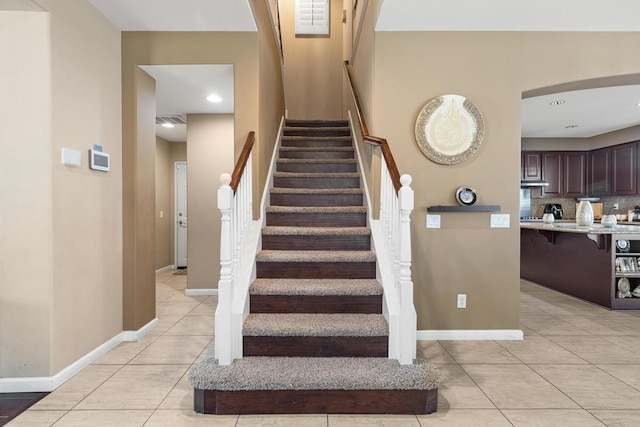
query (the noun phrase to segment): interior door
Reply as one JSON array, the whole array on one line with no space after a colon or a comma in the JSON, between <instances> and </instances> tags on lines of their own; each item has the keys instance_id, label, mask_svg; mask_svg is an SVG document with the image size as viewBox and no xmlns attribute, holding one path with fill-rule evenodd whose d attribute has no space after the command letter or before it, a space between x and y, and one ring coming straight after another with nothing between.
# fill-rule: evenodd
<instances>
[{"instance_id":1,"label":"interior door","mask_svg":"<svg viewBox=\"0 0 640 427\"><path fill-rule=\"evenodd\" d=\"M178 268L187 267L187 166L186 162L175 162L175 216L176 222L175 233L176 265Z\"/></svg>"}]
</instances>

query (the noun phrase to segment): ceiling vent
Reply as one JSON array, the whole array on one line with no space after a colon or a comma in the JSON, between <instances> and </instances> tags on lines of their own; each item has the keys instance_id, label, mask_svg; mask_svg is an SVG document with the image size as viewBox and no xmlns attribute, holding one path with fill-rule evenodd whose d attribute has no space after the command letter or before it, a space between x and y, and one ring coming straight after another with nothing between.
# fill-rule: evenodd
<instances>
[{"instance_id":1,"label":"ceiling vent","mask_svg":"<svg viewBox=\"0 0 640 427\"><path fill-rule=\"evenodd\" d=\"M156 119L156 124L160 124L169 123L176 125L184 125L186 124L186 120L181 116L177 115L173 116L157 116Z\"/></svg>"}]
</instances>

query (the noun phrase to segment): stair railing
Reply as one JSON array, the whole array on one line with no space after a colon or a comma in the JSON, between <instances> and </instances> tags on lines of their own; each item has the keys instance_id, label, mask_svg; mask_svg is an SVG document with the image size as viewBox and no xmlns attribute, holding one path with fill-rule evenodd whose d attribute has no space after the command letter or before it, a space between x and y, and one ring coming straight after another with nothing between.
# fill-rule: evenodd
<instances>
[{"instance_id":1,"label":"stair railing","mask_svg":"<svg viewBox=\"0 0 640 427\"><path fill-rule=\"evenodd\" d=\"M242 357L242 335L241 331L243 318L242 309L238 310L238 305L242 306L243 302L238 300L243 299L240 284L250 281L251 270L247 271L248 259L251 253L251 249L247 247L248 236L252 217L252 164L251 153L255 140L255 134L252 130L248 135L235 167L232 175L224 173L220 177L221 185L218 191L218 208L221 213L220 268L220 276L218 286L218 303L215 315L215 356L220 365L230 365L236 357Z\"/></svg>"},{"instance_id":2,"label":"stair railing","mask_svg":"<svg viewBox=\"0 0 640 427\"><path fill-rule=\"evenodd\" d=\"M396 164L386 139L370 135L351 76L350 67L345 60L344 69L358 118L358 124L361 129L363 142L380 148L382 154L381 165L380 200L380 220L369 219L375 250L378 256L378 266L380 278L383 286L389 327L389 358L397 359L401 364L411 364L416 356L416 342L417 318L413 300L413 285L411 273L411 245L410 216L414 206L414 192L410 186L412 179L410 175L400 175Z\"/></svg>"}]
</instances>

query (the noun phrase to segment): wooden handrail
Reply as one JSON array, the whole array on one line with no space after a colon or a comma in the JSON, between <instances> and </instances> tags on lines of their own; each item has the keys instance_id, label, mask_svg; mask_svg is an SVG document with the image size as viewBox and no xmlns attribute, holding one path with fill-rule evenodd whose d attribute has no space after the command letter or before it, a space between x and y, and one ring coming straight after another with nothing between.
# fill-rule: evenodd
<instances>
[{"instance_id":1,"label":"wooden handrail","mask_svg":"<svg viewBox=\"0 0 640 427\"><path fill-rule=\"evenodd\" d=\"M233 172L230 184L229 184L235 193L242 177L245 168L255 141L255 132L251 131L248 135Z\"/></svg>"},{"instance_id":2,"label":"wooden handrail","mask_svg":"<svg viewBox=\"0 0 640 427\"><path fill-rule=\"evenodd\" d=\"M361 107L360 102L354 87L351 76L350 67L348 61L344 61L344 69L355 106L358 119L363 135L363 142L380 147L388 169L390 177L394 186L396 193L398 193L402 186L398 169L386 139L370 135L368 129Z\"/></svg>"}]
</instances>

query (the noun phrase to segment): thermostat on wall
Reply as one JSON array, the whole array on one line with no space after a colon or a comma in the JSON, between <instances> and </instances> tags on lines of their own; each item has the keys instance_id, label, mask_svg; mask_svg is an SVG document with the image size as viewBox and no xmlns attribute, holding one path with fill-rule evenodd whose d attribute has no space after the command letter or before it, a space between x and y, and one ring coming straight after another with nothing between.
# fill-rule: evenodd
<instances>
[{"instance_id":1,"label":"thermostat on wall","mask_svg":"<svg viewBox=\"0 0 640 427\"><path fill-rule=\"evenodd\" d=\"M91 149L89 151L89 165L90 169L107 172L110 171L110 161L109 154Z\"/></svg>"}]
</instances>

